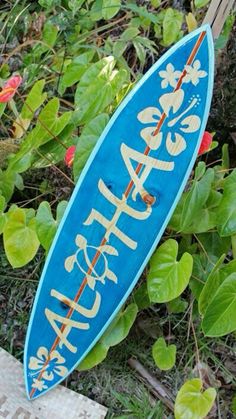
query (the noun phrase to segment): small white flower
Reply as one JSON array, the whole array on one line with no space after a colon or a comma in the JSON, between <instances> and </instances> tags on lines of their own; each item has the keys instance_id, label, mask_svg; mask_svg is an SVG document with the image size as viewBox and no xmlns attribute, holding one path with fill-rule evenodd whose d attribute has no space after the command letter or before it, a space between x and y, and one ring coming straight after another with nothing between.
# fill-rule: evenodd
<instances>
[{"instance_id":1,"label":"small white flower","mask_svg":"<svg viewBox=\"0 0 236 419\"><path fill-rule=\"evenodd\" d=\"M33 381L32 387L38 390L39 391L41 391L48 388L48 387L43 380L39 380L34 378Z\"/></svg>"},{"instance_id":2,"label":"small white flower","mask_svg":"<svg viewBox=\"0 0 236 419\"><path fill-rule=\"evenodd\" d=\"M197 61L194 61L193 66L187 65L186 64L185 69L187 73L183 80L186 83L192 82L192 84L196 86L199 82L199 79L207 76L207 72L200 69L201 64L199 60L195 60Z\"/></svg>"},{"instance_id":3,"label":"small white flower","mask_svg":"<svg viewBox=\"0 0 236 419\"><path fill-rule=\"evenodd\" d=\"M166 65L166 70L163 70L159 72L160 77L163 79L161 83L161 87L164 88L168 87L168 85L173 86L171 87L176 87L177 83L177 81L180 77L181 76L181 72L179 71L175 71L174 66L170 63Z\"/></svg>"}]
</instances>

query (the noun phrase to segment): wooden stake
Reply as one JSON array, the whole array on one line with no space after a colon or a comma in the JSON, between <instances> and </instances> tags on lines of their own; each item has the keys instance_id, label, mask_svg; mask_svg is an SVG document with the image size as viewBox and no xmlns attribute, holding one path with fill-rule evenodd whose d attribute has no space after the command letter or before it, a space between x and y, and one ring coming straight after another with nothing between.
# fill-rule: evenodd
<instances>
[{"instance_id":1,"label":"wooden stake","mask_svg":"<svg viewBox=\"0 0 236 419\"><path fill-rule=\"evenodd\" d=\"M140 376L151 386L150 390L154 395L160 399L167 408L173 412L174 412L174 405L171 399L173 399L173 398L170 393L161 382L160 382L153 376L150 373L139 361L133 358L128 359L128 363L130 367L137 371Z\"/></svg>"},{"instance_id":2,"label":"wooden stake","mask_svg":"<svg viewBox=\"0 0 236 419\"><path fill-rule=\"evenodd\" d=\"M211 25L214 39L218 38L222 30L224 24L226 20L230 13L231 9L235 9L236 3L235 5L235 0L212 0L208 9L208 11L203 21L203 25L207 23Z\"/></svg>"}]
</instances>

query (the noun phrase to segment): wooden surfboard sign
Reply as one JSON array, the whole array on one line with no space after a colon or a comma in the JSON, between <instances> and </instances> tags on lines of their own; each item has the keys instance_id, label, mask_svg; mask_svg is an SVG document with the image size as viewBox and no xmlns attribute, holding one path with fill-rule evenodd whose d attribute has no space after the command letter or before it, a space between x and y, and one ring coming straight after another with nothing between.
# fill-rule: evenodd
<instances>
[{"instance_id":1,"label":"wooden surfboard sign","mask_svg":"<svg viewBox=\"0 0 236 419\"><path fill-rule=\"evenodd\" d=\"M48 255L38 288L31 315L25 344L24 363L26 390L29 399L34 399L47 392L66 378L94 346L118 312L135 285L161 237L182 193L195 161L208 116L212 94L214 67L214 48L211 28L207 23L181 40L159 59L143 77L119 106L102 134L83 171L75 188Z\"/></svg>"}]
</instances>

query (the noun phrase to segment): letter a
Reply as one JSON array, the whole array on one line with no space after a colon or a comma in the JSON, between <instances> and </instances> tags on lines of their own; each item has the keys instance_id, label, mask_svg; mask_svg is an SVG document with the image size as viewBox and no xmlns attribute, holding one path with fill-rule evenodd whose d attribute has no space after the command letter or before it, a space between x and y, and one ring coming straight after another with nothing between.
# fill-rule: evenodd
<instances>
[{"instance_id":1,"label":"letter a","mask_svg":"<svg viewBox=\"0 0 236 419\"><path fill-rule=\"evenodd\" d=\"M148 194L143 185L153 168L154 169L168 171L172 171L174 168L174 162L162 161L139 152L127 146L126 144L122 143L121 146L121 152L124 162L132 180L134 184L134 189L132 195L133 200L135 200L138 193L142 196L145 194ZM131 160L133 160L144 166L144 168L141 172L141 176L139 178L132 165Z\"/></svg>"}]
</instances>

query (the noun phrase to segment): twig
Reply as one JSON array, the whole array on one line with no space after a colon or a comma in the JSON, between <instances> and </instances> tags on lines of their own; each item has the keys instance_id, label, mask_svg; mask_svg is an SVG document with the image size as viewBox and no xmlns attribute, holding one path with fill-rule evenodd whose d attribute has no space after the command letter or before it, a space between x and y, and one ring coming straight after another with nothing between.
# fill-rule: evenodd
<instances>
[{"instance_id":1,"label":"twig","mask_svg":"<svg viewBox=\"0 0 236 419\"><path fill-rule=\"evenodd\" d=\"M170 393L165 387L163 384L162 384L153 376L151 374L139 361L133 358L128 359L128 363L130 367L137 371L140 376L151 386L150 390L152 394L159 398L167 408L173 412L174 412L174 405L171 399L173 399L172 395Z\"/></svg>"}]
</instances>

